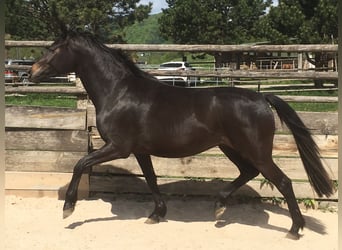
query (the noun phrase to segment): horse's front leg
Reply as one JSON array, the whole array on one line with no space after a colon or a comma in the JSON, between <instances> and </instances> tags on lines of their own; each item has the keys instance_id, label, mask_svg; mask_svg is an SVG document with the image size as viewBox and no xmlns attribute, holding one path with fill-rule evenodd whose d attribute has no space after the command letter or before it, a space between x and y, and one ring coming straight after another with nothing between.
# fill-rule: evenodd
<instances>
[{"instance_id":1,"label":"horse's front leg","mask_svg":"<svg viewBox=\"0 0 342 250\"><path fill-rule=\"evenodd\" d=\"M155 204L155 208L151 215L149 217L146 222L148 224L154 224L159 222L160 218L164 218L166 214L167 210L166 205L162 198L161 197L159 189L157 185L157 178L155 173L153 167L150 155L145 155L135 154L135 156L142 170L145 177L147 183L152 192L152 194Z\"/></svg>"},{"instance_id":2,"label":"horse's front leg","mask_svg":"<svg viewBox=\"0 0 342 250\"><path fill-rule=\"evenodd\" d=\"M124 157L128 157L127 156L119 153L112 143L108 143L99 149L87 155L80 159L74 168L72 178L67 190L63 210L63 218L70 216L74 210L76 204L77 198L77 193L79 184L81 177L85 170L96 164Z\"/></svg>"}]
</instances>

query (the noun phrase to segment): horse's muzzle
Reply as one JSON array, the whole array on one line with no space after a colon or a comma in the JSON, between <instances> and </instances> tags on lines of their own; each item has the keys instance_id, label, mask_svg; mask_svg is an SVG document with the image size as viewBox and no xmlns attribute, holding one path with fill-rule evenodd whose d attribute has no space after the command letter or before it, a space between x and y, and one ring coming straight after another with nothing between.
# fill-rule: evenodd
<instances>
[{"instance_id":1,"label":"horse's muzzle","mask_svg":"<svg viewBox=\"0 0 342 250\"><path fill-rule=\"evenodd\" d=\"M29 72L29 81L37 83L46 78L50 75L51 75L50 68L51 67L46 66L42 66L38 63L34 63L36 64L33 64Z\"/></svg>"}]
</instances>

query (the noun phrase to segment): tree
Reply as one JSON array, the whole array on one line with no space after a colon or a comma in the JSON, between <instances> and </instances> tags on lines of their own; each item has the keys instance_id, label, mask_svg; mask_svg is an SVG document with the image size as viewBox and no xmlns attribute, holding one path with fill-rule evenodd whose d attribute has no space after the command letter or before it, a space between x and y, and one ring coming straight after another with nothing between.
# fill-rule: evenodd
<instances>
[{"instance_id":1,"label":"tree","mask_svg":"<svg viewBox=\"0 0 342 250\"><path fill-rule=\"evenodd\" d=\"M264 16L260 26L261 34L271 41L273 43L282 44L299 43L303 44L318 43L331 43L332 39L336 39L338 35L337 0L282 0L278 6L271 8L268 15Z\"/></svg>"},{"instance_id":2,"label":"tree","mask_svg":"<svg viewBox=\"0 0 342 250\"><path fill-rule=\"evenodd\" d=\"M236 44L254 41L257 39L254 26L262 15L264 15L267 7L271 4L270 0L265 1L261 0L199 0L167 0L169 9L163 9L163 15L160 19L160 29L163 36L167 39L172 39L175 43L188 44Z\"/></svg>"},{"instance_id":3,"label":"tree","mask_svg":"<svg viewBox=\"0 0 342 250\"><path fill-rule=\"evenodd\" d=\"M163 10L163 16L159 19L161 35L165 38L181 44L237 44L251 42L258 40L256 25L261 16L265 15L267 7L271 5L271 0L177 0L166 0L170 8ZM213 53L217 67L219 67L225 62L238 60L240 57L233 53ZM237 67L239 67L239 63L236 63Z\"/></svg>"},{"instance_id":4,"label":"tree","mask_svg":"<svg viewBox=\"0 0 342 250\"><path fill-rule=\"evenodd\" d=\"M84 29L85 27L96 35L101 37L104 42L123 42L123 28L137 21L140 21L147 17L151 10L152 4L144 5L138 5L139 0L113 0L111 1L101 0L15 0L13 1L6 1L7 8L6 23L6 32L17 38L34 39L44 39L54 37L59 33L59 20L69 25L73 28L79 28Z\"/></svg>"},{"instance_id":5,"label":"tree","mask_svg":"<svg viewBox=\"0 0 342 250\"><path fill-rule=\"evenodd\" d=\"M32 10L29 1L23 0L15 0L11 1L5 1L5 33L9 35L13 39L28 39L33 40L38 39L43 37L50 38L49 32L47 31L46 26L41 20L33 16Z\"/></svg>"},{"instance_id":6,"label":"tree","mask_svg":"<svg viewBox=\"0 0 342 250\"><path fill-rule=\"evenodd\" d=\"M338 19L337 12L338 0L282 0L278 6L270 9L269 14L260 21L261 33L273 43L280 44L286 44L297 43L304 44L317 43L319 44L337 42L338 32ZM327 68L329 59L330 60L336 56L333 54L316 52L313 59L307 54L307 59L319 69ZM315 85L318 87L322 86L323 81L319 80L315 80Z\"/></svg>"}]
</instances>

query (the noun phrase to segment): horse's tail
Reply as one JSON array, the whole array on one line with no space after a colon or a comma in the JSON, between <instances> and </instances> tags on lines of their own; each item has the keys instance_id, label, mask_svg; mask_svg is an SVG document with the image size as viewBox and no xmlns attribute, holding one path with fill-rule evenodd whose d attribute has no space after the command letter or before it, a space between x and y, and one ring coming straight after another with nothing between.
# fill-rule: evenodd
<instances>
[{"instance_id":1,"label":"horse's tail","mask_svg":"<svg viewBox=\"0 0 342 250\"><path fill-rule=\"evenodd\" d=\"M318 147L313 139L309 130L304 124L298 115L285 101L278 97L274 95L270 94L266 94L265 98L275 109L281 121L285 123L292 133L298 148L299 153L310 182L317 194L321 197L324 195L328 196L332 195L334 191L333 184L328 174L324 168L320 159L320 155Z\"/></svg>"}]
</instances>

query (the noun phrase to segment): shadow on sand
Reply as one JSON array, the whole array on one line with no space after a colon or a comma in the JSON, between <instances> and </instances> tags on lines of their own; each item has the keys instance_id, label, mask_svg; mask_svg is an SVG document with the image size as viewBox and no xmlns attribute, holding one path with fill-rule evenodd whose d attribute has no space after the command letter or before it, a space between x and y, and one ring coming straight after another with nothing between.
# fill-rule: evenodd
<instances>
[{"instance_id":1,"label":"shadow on sand","mask_svg":"<svg viewBox=\"0 0 342 250\"><path fill-rule=\"evenodd\" d=\"M159 186L167 205L168 211L165 220L161 223L169 221L196 222L213 222L213 226L220 228L236 223L255 226L263 228L287 233L289 228L281 227L273 223L269 224L270 212L288 217L289 222L291 219L287 207L283 207L269 203L262 202L258 199L259 195L256 191L247 185L242 188L243 194L248 194L248 196L233 196L228 202L227 209L220 221L216 221L214 215L214 204L216 200L215 195L188 195L168 195L171 190L180 190L187 188L202 190L206 189L216 191L216 195L227 182L207 181L202 181L183 180L165 184ZM112 194L96 193L86 200L96 200L100 199L111 204L111 211L113 216L103 218L99 217L71 223L67 228L74 229L88 223L94 223L102 221L129 220L135 220L148 217L153 210L154 206L151 194ZM310 230L322 235L326 234L326 228L322 222L312 217L304 215L306 226ZM136 189L146 190L147 184L141 179L137 177L130 177L129 185L134 185ZM128 174L127 170L119 169L119 173L124 174Z\"/></svg>"}]
</instances>

